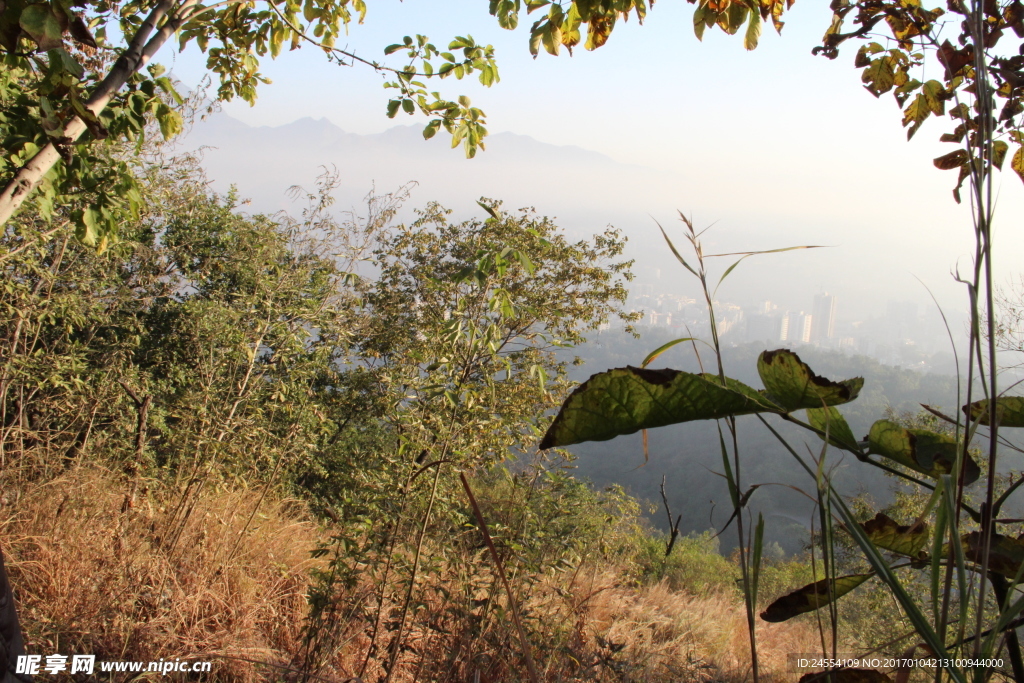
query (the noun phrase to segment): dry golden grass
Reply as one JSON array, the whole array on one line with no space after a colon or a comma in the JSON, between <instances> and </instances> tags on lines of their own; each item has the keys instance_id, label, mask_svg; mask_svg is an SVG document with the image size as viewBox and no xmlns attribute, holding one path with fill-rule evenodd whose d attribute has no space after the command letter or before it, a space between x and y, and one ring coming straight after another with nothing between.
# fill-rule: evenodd
<instances>
[{"instance_id":1,"label":"dry golden grass","mask_svg":"<svg viewBox=\"0 0 1024 683\"><path fill-rule=\"evenodd\" d=\"M737 595L720 592L698 595L671 590L666 581L639 588L616 586L616 574L606 573L590 580L586 614L588 638L602 648L600 654L618 663L617 670L624 681L742 681L750 678L750 650L742 602ZM760 673L764 681L794 680L798 677L786 672L786 654L815 650L816 634L804 623L758 624Z\"/></svg>"},{"instance_id":2,"label":"dry golden grass","mask_svg":"<svg viewBox=\"0 0 1024 683\"><path fill-rule=\"evenodd\" d=\"M30 653L96 654L98 659L147 661L181 658L218 660L208 681L297 680L295 672L242 660L254 660L292 669L300 666L311 551L323 533L294 501L266 498L250 526L246 522L260 498L259 491L208 490L196 498L196 506L175 545L166 548L169 521L176 499L163 489L142 490L133 508L124 506L130 489L122 476L103 470L82 468L44 484L30 485L0 506L0 534L17 593ZM536 659L546 681L738 682L749 678L749 651L741 601L736 594L687 595L661 583L638 587L625 580L626 573L585 565L583 571L518 577L516 582ZM525 681L519 642L508 615L506 596L496 589L487 559L478 554L420 579L421 606L410 621L394 683L418 681ZM786 653L816 651L817 635L804 623L759 626L760 658L765 681L796 680L784 671ZM341 682L358 670L368 650L372 599L355 612L342 647L320 675ZM366 682L379 680L387 655L385 635L363 678ZM383 622L396 617L398 604L387 603ZM356 589L363 597L375 592L369 583ZM493 601L485 609L479 605L489 594Z\"/></svg>"},{"instance_id":3,"label":"dry golden grass","mask_svg":"<svg viewBox=\"0 0 1024 683\"><path fill-rule=\"evenodd\" d=\"M634 680L644 680L663 671L687 676L692 681L697 673L708 680L739 681L749 678L751 671L750 643L741 603L736 595L720 593L693 595L670 590L666 581L639 589L612 588L595 595L590 602L591 628L593 634L623 647L621 657L638 670ZM758 631L760 669L765 681L793 678L785 673L787 653L814 651L815 635L805 623L771 624L759 623ZM604 581L610 583L614 578L605 576ZM665 678L657 680L684 680Z\"/></svg>"},{"instance_id":4,"label":"dry golden grass","mask_svg":"<svg viewBox=\"0 0 1024 683\"><path fill-rule=\"evenodd\" d=\"M669 589L667 580L648 586L622 585L627 572L604 569L585 577L562 574L548 575L521 592L521 606L527 622L534 657L545 681L564 681L737 683L751 679L749 645L741 598L735 593L690 594ZM489 609L462 607L457 600L438 598L439 576L424 579L424 591L427 595L406 640L395 681L526 681L520 643L509 617L506 596L498 593ZM817 651L818 636L808 620L782 624L758 624L761 681L796 681L800 675L787 672L787 654ZM355 640L339 659L349 671L357 669L368 640ZM371 661L364 680L375 681L386 672L382 661ZM480 565L472 584L480 586L492 585L490 568ZM486 589L471 593L478 602L485 602ZM397 615L397 604L384 612ZM449 593L456 587L448 580Z\"/></svg>"},{"instance_id":5,"label":"dry golden grass","mask_svg":"<svg viewBox=\"0 0 1024 683\"><path fill-rule=\"evenodd\" d=\"M122 512L129 487L108 471L81 469L23 492L16 507L1 507L0 533L21 608L21 618L30 653L96 654L98 660L215 659L228 656L286 664L296 650L305 611L305 594L310 553L317 536L316 526L296 512L302 509L281 501L265 501L247 531L244 526L258 499L258 492L212 492L201 497L174 548L159 547L174 500L159 493L143 493L132 508ZM262 681L267 670L236 659L215 665L218 681Z\"/></svg>"}]
</instances>

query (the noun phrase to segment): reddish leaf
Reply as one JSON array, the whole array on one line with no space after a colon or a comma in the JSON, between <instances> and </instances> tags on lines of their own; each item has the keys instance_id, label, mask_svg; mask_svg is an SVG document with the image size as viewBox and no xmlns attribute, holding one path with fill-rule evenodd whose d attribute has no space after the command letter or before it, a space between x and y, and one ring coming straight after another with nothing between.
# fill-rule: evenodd
<instances>
[{"instance_id":1,"label":"reddish leaf","mask_svg":"<svg viewBox=\"0 0 1024 683\"><path fill-rule=\"evenodd\" d=\"M81 44L86 45L92 48L97 48L98 46L87 25L83 19L79 16L75 16L70 25L70 31L71 35L75 41Z\"/></svg>"},{"instance_id":2,"label":"reddish leaf","mask_svg":"<svg viewBox=\"0 0 1024 683\"><path fill-rule=\"evenodd\" d=\"M968 153L964 149L959 149L934 159L933 163L939 170L951 170L960 167L968 161L969 157Z\"/></svg>"},{"instance_id":3,"label":"reddish leaf","mask_svg":"<svg viewBox=\"0 0 1024 683\"><path fill-rule=\"evenodd\" d=\"M1004 10L1004 20L1013 30L1019 38L1024 38L1024 5L1018 0L1016 0Z\"/></svg>"},{"instance_id":4,"label":"reddish leaf","mask_svg":"<svg viewBox=\"0 0 1024 683\"><path fill-rule=\"evenodd\" d=\"M971 44L959 50L957 50L947 39L940 47L938 54L939 61L946 67L946 81L950 80L962 70L967 65L973 62L974 58L974 49Z\"/></svg>"}]
</instances>

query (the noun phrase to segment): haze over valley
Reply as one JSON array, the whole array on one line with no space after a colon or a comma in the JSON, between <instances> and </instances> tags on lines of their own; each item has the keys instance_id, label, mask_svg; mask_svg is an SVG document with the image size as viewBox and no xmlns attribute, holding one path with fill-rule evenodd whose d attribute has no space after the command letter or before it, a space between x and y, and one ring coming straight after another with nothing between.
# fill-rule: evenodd
<instances>
[{"instance_id":1,"label":"haze over valley","mask_svg":"<svg viewBox=\"0 0 1024 683\"><path fill-rule=\"evenodd\" d=\"M311 190L323 170L337 171L336 209L363 214L367 193L385 194L410 185L412 194L399 218L406 221L431 200L453 210L455 220L481 215L476 199L486 197L503 201L506 209L532 206L542 215L552 216L567 234L577 239L613 225L629 238L627 253L635 262L629 307L645 312L641 325L708 337L703 302L695 283L675 260L657 228L662 224L681 249L686 246L676 210L684 209L700 228L715 224L703 237L707 253L724 253L814 244L825 248L765 255L745 260L719 289L719 332L728 345L753 341L791 345L812 344L876 358L892 365L949 373L955 368L943 320L925 285L937 296L958 339L965 323L963 297L951 283L941 244L923 241L916 256L897 249L848 241L859 228L835 212L819 216L811 207L794 205L792 221L780 226L776 208L761 221L738 209L715 184L695 170L682 173L622 163L596 151L543 143L524 135L501 133L489 135L486 149L470 161L438 140L424 141L418 126L395 126L379 134L349 134L326 119L301 118L287 125L252 127L220 111L196 123L179 148L199 151L214 187L222 192L235 185L251 212L300 211L287 190L296 184ZM714 260L719 276L737 257ZM825 309L815 302L822 296L831 297ZM872 259L857 257L866 248L872 251ZM866 220L899 220L883 214Z\"/></svg>"}]
</instances>

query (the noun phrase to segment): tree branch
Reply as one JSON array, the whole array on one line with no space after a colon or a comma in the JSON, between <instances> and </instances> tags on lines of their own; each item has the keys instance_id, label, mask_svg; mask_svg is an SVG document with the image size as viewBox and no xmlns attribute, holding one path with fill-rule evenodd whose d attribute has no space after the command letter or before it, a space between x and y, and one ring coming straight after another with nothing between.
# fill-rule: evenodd
<instances>
[{"instance_id":1,"label":"tree branch","mask_svg":"<svg viewBox=\"0 0 1024 683\"><path fill-rule=\"evenodd\" d=\"M170 13L174 3L170 0L163 0L153 8L132 39L128 46L86 102L84 107L96 116L104 110L114 96L134 73L140 70L190 16L197 0L184 0L175 12ZM5 224L37 187L44 177L61 157L56 144L51 141L41 149L18 171L0 194L0 225ZM75 116L65 126L60 136L65 144L75 142L88 129L81 116ZM157 30L162 20L164 25Z\"/></svg>"}]
</instances>

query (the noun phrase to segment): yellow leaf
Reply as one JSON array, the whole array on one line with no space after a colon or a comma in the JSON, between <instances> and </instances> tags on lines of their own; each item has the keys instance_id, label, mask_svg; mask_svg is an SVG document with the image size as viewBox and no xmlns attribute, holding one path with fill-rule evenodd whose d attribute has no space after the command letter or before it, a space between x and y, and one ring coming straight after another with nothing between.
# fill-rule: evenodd
<instances>
[{"instance_id":1,"label":"yellow leaf","mask_svg":"<svg viewBox=\"0 0 1024 683\"><path fill-rule=\"evenodd\" d=\"M1011 163L1011 167L1018 175L1024 181L1024 147L1018 147L1018 148L1013 157Z\"/></svg>"},{"instance_id":2,"label":"yellow leaf","mask_svg":"<svg viewBox=\"0 0 1024 683\"><path fill-rule=\"evenodd\" d=\"M998 140L993 143L993 155L992 162L995 167L1001 170L1008 150L1009 146L1005 141Z\"/></svg>"}]
</instances>

